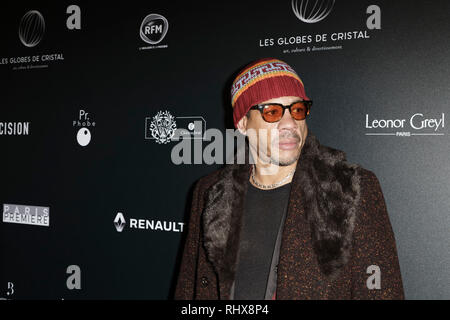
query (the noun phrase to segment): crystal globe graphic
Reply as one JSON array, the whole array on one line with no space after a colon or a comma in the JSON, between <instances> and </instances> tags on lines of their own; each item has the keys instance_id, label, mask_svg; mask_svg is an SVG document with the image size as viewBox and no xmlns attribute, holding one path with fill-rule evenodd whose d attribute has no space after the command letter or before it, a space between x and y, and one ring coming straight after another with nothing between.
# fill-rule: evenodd
<instances>
[{"instance_id":1,"label":"crystal globe graphic","mask_svg":"<svg viewBox=\"0 0 450 320\"><path fill-rule=\"evenodd\" d=\"M31 10L26 13L22 18L20 22L19 29L19 39L25 46L29 47L33 47L37 45L42 39L44 35L45 31L45 22L43 17L41 13L35 10Z\"/></svg>"},{"instance_id":2,"label":"crystal globe graphic","mask_svg":"<svg viewBox=\"0 0 450 320\"><path fill-rule=\"evenodd\" d=\"M323 20L329 15L333 8L335 1L336 0L292 0L292 9L297 18L306 23L316 23Z\"/></svg>"}]
</instances>

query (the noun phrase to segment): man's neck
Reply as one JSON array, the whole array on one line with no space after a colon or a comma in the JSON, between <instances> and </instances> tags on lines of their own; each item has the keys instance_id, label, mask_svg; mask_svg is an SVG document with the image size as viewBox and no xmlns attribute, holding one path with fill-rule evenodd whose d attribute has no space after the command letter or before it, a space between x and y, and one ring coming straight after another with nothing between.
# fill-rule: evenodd
<instances>
[{"instance_id":1,"label":"man's neck","mask_svg":"<svg viewBox=\"0 0 450 320\"><path fill-rule=\"evenodd\" d=\"M254 177L256 181L260 184L265 185L272 185L278 183L283 180L287 176L294 171L297 165L297 161L287 166L280 166L273 164L268 164L257 162L254 167ZM292 175L281 184L280 186L291 182L294 175ZM252 179L249 180L253 183Z\"/></svg>"}]
</instances>

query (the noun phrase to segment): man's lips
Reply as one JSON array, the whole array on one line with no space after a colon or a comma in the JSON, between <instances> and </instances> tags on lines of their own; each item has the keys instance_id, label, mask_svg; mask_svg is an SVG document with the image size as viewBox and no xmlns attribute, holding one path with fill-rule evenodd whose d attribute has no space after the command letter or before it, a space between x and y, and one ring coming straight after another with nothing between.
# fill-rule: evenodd
<instances>
[{"instance_id":1,"label":"man's lips","mask_svg":"<svg viewBox=\"0 0 450 320\"><path fill-rule=\"evenodd\" d=\"M284 150L291 150L297 148L297 146L299 142L299 140L295 139L287 139L279 142L279 149Z\"/></svg>"}]
</instances>

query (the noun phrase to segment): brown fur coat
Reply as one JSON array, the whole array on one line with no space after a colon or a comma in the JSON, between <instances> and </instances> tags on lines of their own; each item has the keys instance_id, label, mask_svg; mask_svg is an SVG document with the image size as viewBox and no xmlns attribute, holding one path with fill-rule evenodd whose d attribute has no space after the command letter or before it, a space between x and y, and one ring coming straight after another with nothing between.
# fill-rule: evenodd
<instances>
[{"instance_id":1,"label":"brown fur coat","mask_svg":"<svg viewBox=\"0 0 450 320\"><path fill-rule=\"evenodd\" d=\"M403 299L403 289L395 242L379 181L373 173L356 164L347 163L344 151L320 145L316 137L310 131L302 149L292 184L287 215L282 236L276 294L277 299ZM190 221L175 293L175 299L229 299L237 264L240 230L247 184L250 174L251 165L231 164L199 180L194 190ZM380 268L381 289L369 289L366 282L373 272L367 269L374 264Z\"/></svg>"}]
</instances>

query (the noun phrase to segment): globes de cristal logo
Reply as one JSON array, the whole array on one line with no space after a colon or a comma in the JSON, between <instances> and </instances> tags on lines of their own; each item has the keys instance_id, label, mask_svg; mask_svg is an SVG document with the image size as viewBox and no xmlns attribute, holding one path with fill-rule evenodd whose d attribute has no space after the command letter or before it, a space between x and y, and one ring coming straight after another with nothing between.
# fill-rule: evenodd
<instances>
[{"instance_id":1,"label":"globes de cristal logo","mask_svg":"<svg viewBox=\"0 0 450 320\"><path fill-rule=\"evenodd\" d=\"M292 0L292 9L297 18L303 22L308 23L316 23L321 21L327 17L331 12L334 6L335 0L299 0Z\"/></svg>"},{"instance_id":2,"label":"globes de cristal logo","mask_svg":"<svg viewBox=\"0 0 450 320\"><path fill-rule=\"evenodd\" d=\"M148 14L144 19L141 24L140 29L140 36L143 41L149 44L154 45L158 44L163 40L167 33L168 29L168 23L167 19L163 16L159 14Z\"/></svg>"},{"instance_id":3,"label":"globes de cristal logo","mask_svg":"<svg viewBox=\"0 0 450 320\"><path fill-rule=\"evenodd\" d=\"M20 40L24 46L29 47L34 47L40 43L43 38L45 33L46 27L45 21L43 15L39 11L35 10L30 10L24 14L24 15L21 19L18 32ZM66 13L70 15L67 18L66 25L67 29L72 30L81 30L81 10L79 6L75 5L71 5L66 8Z\"/></svg>"},{"instance_id":4,"label":"globes de cristal logo","mask_svg":"<svg viewBox=\"0 0 450 320\"><path fill-rule=\"evenodd\" d=\"M25 46L29 47L33 47L37 45L42 39L44 35L45 31L45 22L43 17L40 12L35 10L31 10L26 13L22 18L20 22L19 31L19 36L20 40Z\"/></svg>"},{"instance_id":5,"label":"globes de cristal logo","mask_svg":"<svg viewBox=\"0 0 450 320\"><path fill-rule=\"evenodd\" d=\"M38 52L29 49L35 49L38 45L42 46L44 37L47 32L47 24L42 14L37 10L27 10L20 19L18 16L18 24L14 27L17 32L17 42L24 46L29 54L21 54L17 56L7 57L0 56L0 67L7 66L16 71L21 70L30 70L47 68L54 64L60 63L65 60L63 52ZM72 31L81 30L81 8L76 5L70 5L65 9L66 17L66 28ZM61 30L58 19L49 24L53 32L52 35Z\"/></svg>"}]
</instances>

